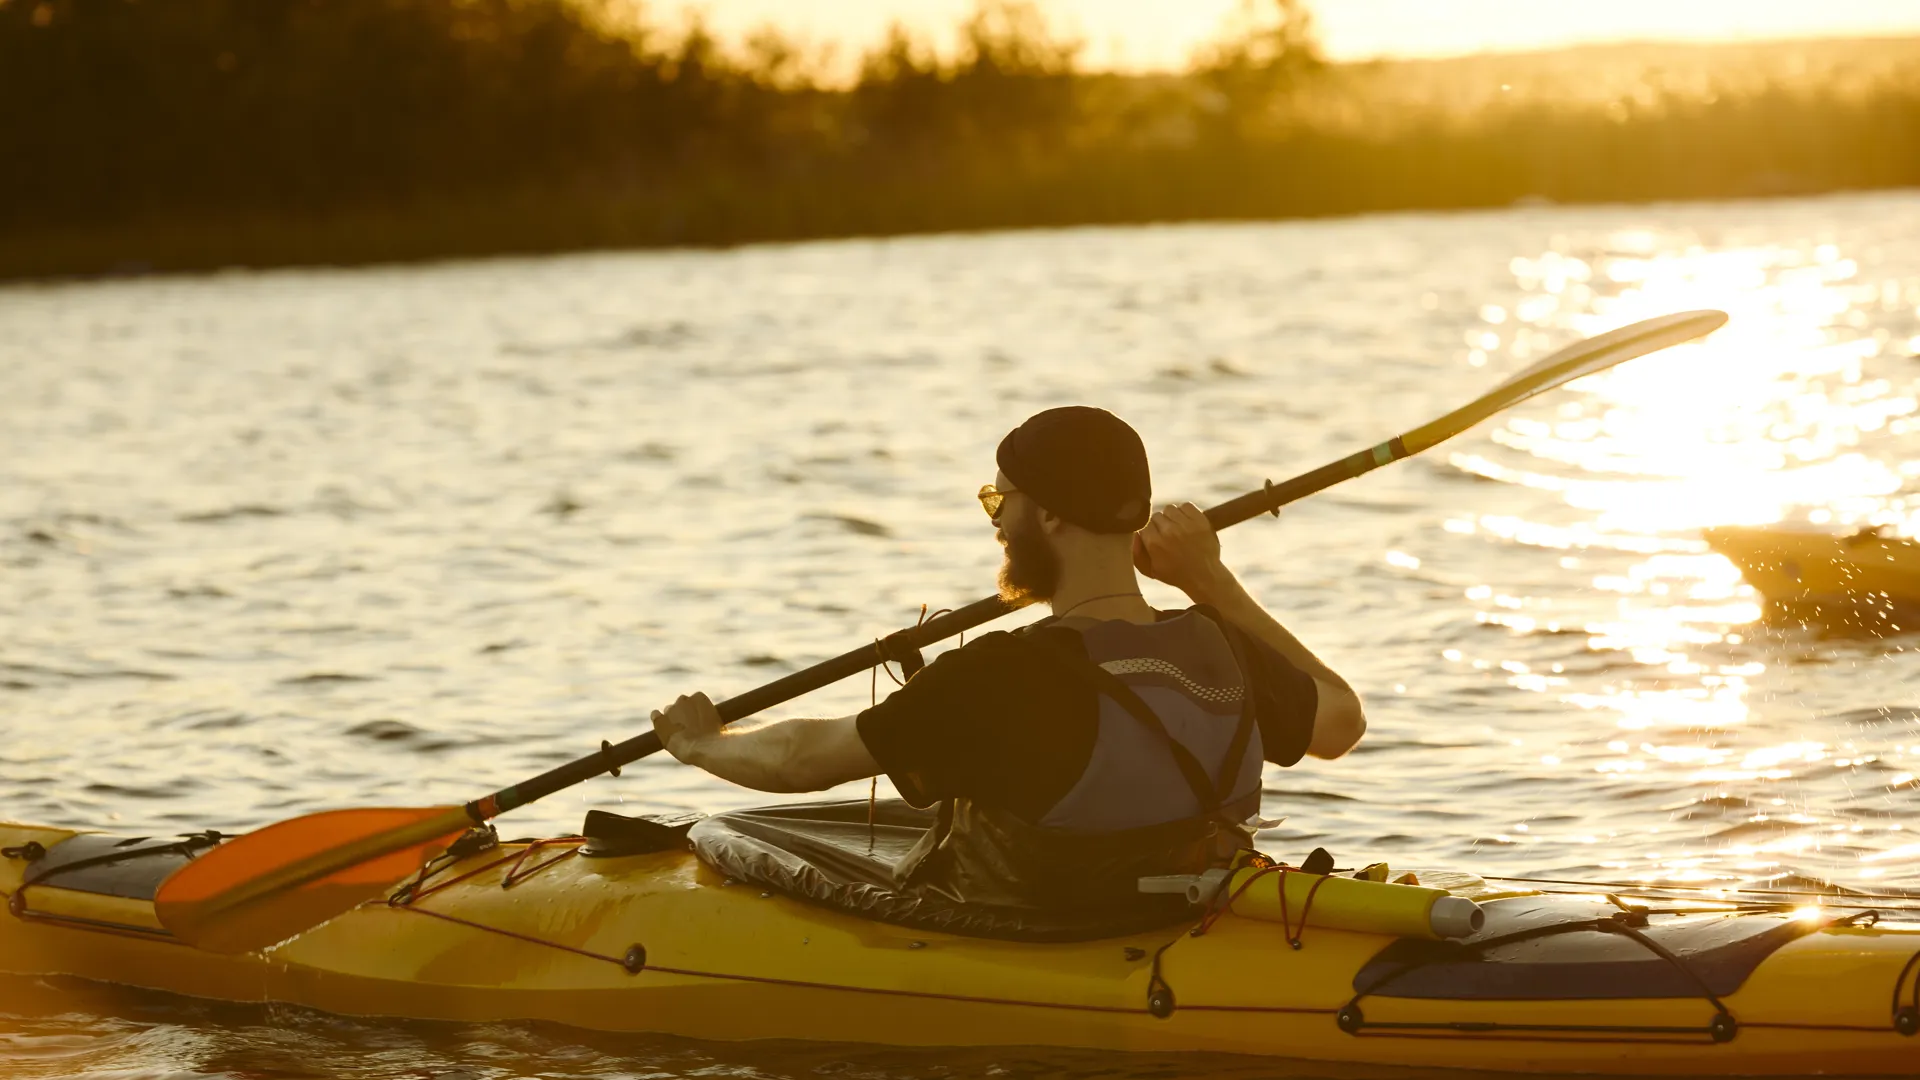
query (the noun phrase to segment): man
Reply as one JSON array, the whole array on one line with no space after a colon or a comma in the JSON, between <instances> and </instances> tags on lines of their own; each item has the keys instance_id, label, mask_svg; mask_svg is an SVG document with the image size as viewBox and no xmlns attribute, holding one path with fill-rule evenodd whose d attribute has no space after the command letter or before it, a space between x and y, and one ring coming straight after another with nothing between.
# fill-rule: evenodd
<instances>
[{"instance_id":1,"label":"man","mask_svg":"<svg viewBox=\"0 0 1920 1080\"><path fill-rule=\"evenodd\" d=\"M989 633L935 659L888 699L856 716L723 726L705 694L686 695L652 717L669 753L731 782L770 792L813 791L885 772L909 804L940 807L937 824L894 872L899 888L936 890L950 900L1018 908L1121 907L1134 900L1139 876L1189 873L1224 864L1249 843L1260 804L1262 760L1291 766L1305 754L1330 759L1346 753L1366 730L1362 706L1354 691L1260 606L1221 562L1218 538L1202 512L1189 502L1150 515L1150 475L1144 447L1133 429L1104 409L1069 407L1041 412L1007 435L996 452L999 473L979 494L1006 552L999 585L1010 602L1048 602L1053 618L1017 631ZM1184 591L1196 607L1159 613L1142 598L1135 569Z\"/></svg>"}]
</instances>

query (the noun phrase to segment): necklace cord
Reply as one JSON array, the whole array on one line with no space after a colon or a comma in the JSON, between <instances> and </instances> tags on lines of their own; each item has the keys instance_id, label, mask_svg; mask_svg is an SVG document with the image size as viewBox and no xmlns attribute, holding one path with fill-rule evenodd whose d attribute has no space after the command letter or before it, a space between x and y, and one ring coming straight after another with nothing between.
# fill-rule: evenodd
<instances>
[{"instance_id":1,"label":"necklace cord","mask_svg":"<svg viewBox=\"0 0 1920 1080\"><path fill-rule=\"evenodd\" d=\"M1055 615L1055 618L1063 618L1072 612L1089 604L1104 600L1128 597L1138 597L1144 599L1143 594L1137 590L1132 591L1104 594L1083 600Z\"/></svg>"}]
</instances>

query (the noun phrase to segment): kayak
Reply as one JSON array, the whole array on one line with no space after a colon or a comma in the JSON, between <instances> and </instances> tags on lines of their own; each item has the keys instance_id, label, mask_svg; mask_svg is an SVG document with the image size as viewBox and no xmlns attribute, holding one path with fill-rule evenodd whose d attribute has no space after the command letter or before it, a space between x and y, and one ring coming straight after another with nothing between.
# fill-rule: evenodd
<instances>
[{"instance_id":1,"label":"kayak","mask_svg":"<svg viewBox=\"0 0 1920 1080\"><path fill-rule=\"evenodd\" d=\"M1845 536L1812 528L1772 527L1721 527L1702 530L1708 545L1737 565L1745 581L1772 602L1791 613L1824 616L1823 622L1852 622L1865 631L1894 632L1917 625L1913 620L1920 615L1920 544L1867 530Z\"/></svg>"},{"instance_id":2,"label":"kayak","mask_svg":"<svg viewBox=\"0 0 1920 1080\"><path fill-rule=\"evenodd\" d=\"M290 1003L338 1014L464 1021L550 1021L599 1031L664 1033L709 1040L794 1039L918 1046L1029 1045L1133 1051L1217 1051L1333 1063L1623 1075L1916 1075L1920 1059L1920 925L1909 897L1856 894L1797 909L1793 898L1565 892L1503 888L1466 874L1416 874L1476 903L1476 932L1454 941L1330 927L1282 904L1281 921L1255 916L1247 900L1288 872L1265 869L1179 923L1097 940L1040 943L986 939L866 918L726 876L680 844L631 854L581 837L471 845L435 862L393 893L262 952L219 956L176 941L153 915L157 882L220 838L128 838L48 827L0 824L0 885L12 917L0 918L0 970L27 976L66 976L225 1001Z\"/></svg>"}]
</instances>

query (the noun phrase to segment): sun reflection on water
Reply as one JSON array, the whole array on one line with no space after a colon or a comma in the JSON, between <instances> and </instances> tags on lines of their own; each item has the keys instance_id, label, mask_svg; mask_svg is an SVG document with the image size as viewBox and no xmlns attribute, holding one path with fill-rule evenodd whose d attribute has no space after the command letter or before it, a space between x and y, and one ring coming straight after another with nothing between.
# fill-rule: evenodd
<instances>
[{"instance_id":1,"label":"sun reflection on water","mask_svg":"<svg viewBox=\"0 0 1920 1080\"><path fill-rule=\"evenodd\" d=\"M1618 873L1650 881L1762 881L1819 869L1834 877L1877 877L1893 866L1920 864L1920 844L1904 843L1896 806L1864 811L1876 795L1913 784L1908 747L1859 750L1823 711L1819 693L1779 701L1772 675L1782 664L1832 667L1828 682L1844 683L1846 666L1897 660L1903 646L1837 657L1765 624L1766 603L1728 559L1707 549L1702 527L1797 522L1845 531L1872 524L1902 536L1920 532L1920 461L1905 450L1920 427L1920 381L1907 353L1920 350L1896 329L1920 295L1920 283L1863 280L1859 262L1833 243L1712 248L1689 237L1633 229L1590 244L1514 258L1510 268L1519 297L1480 308L1481 327L1464 335L1467 362L1478 367L1503 348L1519 361L1533 360L1574 332L1593 335L1635 320L1698 307L1725 310L1732 321L1711 338L1579 380L1572 390L1513 416L1448 459L1459 473L1504 485L1512 494L1499 511L1445 521L1447 534L1510 546L1516 580L1463 586L1479 625L1507 630L1510 656L1449 650L1447 659L1507 675L1506 684L1601 719L1593 743L1573 742L1537 759L1545 769L1577 768L1610 782L1641 785L1651 773L1700 795L1669 813L1679 830L1652 821L1621 823L1620 834L1645 831L1647 864L1620 863ZM1814 807L1802 803L1804 783L1837 773L1857 806ZM1577 592L1517 561L1528 550L1553 554L1561 570L1585 571ZM1583 635L1582 653L1543 664L1541 635ZM1577 844L1582 834L1571 830L1551 840ZM1503 843L1550 839L1504 833Z\"/></svg>"}]
</instances>

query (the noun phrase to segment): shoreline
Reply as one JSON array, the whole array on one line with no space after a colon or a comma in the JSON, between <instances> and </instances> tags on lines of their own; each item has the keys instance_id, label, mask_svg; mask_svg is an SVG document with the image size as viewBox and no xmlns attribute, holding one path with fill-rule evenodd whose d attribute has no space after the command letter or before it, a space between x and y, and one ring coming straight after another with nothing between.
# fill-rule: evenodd
<instances>
[{"instance_id":1,"label":"shoreline","mask_svg":"<svg viewBox=\"0 0 1920 1080\"><path fill-rule=\"evenodd\" d=\"M71 269L36 273L10 272L11 253L0 247L0 289L250 273L376 269L485 261L627 254L711 253L763 247L870 242L1093 229L1136 229L1279 224L1399 216L1474 216L1538 210L1675 207L1779 201L1868 198L1920 192L1920 181L1876 187L1837 187L1828 190L1569 201L1527 195L1503 204L1401 206L1263 216L1229 215L1035 222L875 231L850 231L738 237L729 239L636 241L616 237L578 243L473 243L409 250L364 251L356 256L303 258L296 254L250 261L210 258L157 265L127 259L98 270ZM340 227L379 222L391 217L385 211L364 215L336 215L328 218L212 223L212 228L246 232L257 239L276 230L317 239ZM105 245L142 231L118 229L94 233L68 229L27 237L26 248L50 237L50 245ZM168 222L152 230L161 234L194 235L194 223ZM317 250L330 244L318 239L307 250Z\"/></svg>"}]
</instances>

